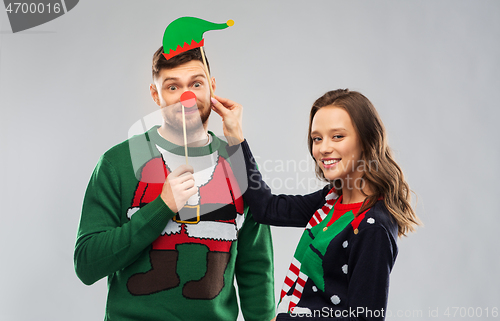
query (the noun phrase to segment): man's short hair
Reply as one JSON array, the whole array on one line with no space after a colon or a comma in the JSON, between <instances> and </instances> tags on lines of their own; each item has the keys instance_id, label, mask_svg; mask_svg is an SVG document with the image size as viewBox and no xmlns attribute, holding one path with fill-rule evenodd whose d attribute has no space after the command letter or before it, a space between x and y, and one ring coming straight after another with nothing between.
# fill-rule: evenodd
<instances>
[{"instance_id":1,"label":"man's short hair","mask_svg":"<svg viewBox=\"0 0 500 321\"><path fill-rule=\"evenodd\" d=\"M152 76L154 81L157 77L162 69L172 69L178 66L193 60L198 60L203 63L203 59L201 53L200 48L195 48L179 54L175 56L168 60L164 56L163 45L154 53L152 63ZM210 73L210 67L205 53L206 64Z\"/></svg>"}]
</instances>

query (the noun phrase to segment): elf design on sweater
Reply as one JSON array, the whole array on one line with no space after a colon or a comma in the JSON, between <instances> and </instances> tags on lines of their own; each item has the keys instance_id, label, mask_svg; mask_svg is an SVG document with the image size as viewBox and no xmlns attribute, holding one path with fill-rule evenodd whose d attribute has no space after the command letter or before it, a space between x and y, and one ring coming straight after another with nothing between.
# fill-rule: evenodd
<instances>
[{"instance_id":1,"label":"elf design on sweater","mask_svg":"<svg viewBox=\"0 0 500 321\"><path fill-rule=\"evenodd\" d=\"M324 206L318 209L311 218L300 240L286 276L280 295L280 302L277 309L277 313L300 313L311 314L310 309L298 307L304 287L309 278L314 282L314 290L325 292L325 287L324 272L322 266L322 260L332 239L350 224L354 233L358 234L358 227L360 223L364 218L367 210L356 216L352 209L359 210L361 203L355 204L354 207L344 205L344 208L334 211L335 204L342 199L342 195L339 199L334 188L325 197L326 202ZM340 302L340 296L331 296L332 303L336 305ZM348 264L343 264L342 269L344 274L348 274ZM347 247L348 243L346 240L342 247ZM369 224L374 219L369 219ZM307 264L302 265L302 262L307 262ZM339 204L339 208L343 205Z\"/></svg>"},{"instance_id":2,"label":"elf design on sweater","mask_svg":"<svg viewBox=\"0 0 500 321\"><path fill-rule=\"evenodd\" d=\"M189 299L213 299L218 295L224 286L224 273L230 257L230 251L232 243L237 240L237 234L242 225L244 218L243 212L244 208L240 191L228 162L216 151L210 154L190 158L190 164L195 170L194 175L196 184L199 189L198 193L192 196L174 218L170 220L161 234L153 243L150 253L151 269L145 272L132 275L127 282L127 287L132 295L146 295L175 288L181 284L177 271L178 254L177 246L181 244L200 244L208 248L206 263L206 275L199 280L191 280L184 284L182 291L183 296ZM164 183L155 182L160 175L162 182L176 168L185 162L184 156L175 154L155 145L161 155L148 161L141 170L141 180L137 186L131 206L127 214L129 218L139 209L159 196Z\"/></svg>"},{"instance_id":3,"label":"elf design on sweater","mask_svg":"<svg viewBox=\"0 0 500 321\"><path fill-rule=\"evenodd\" d=\"M329 185L318 191L304 195L274 195L263 180L249 147L245 140L241 145L245 159L248 187L243 198L252 210L252 214L256 222L278 226L305 227L292 261L281 292L281 299L277 309L276 320L293 320L297 318L311 321L329 318L356 320L384 320L389 287L389 276L398 254L397 241L398 226L385 206L384 202L381 198L369 209L360 213L362 203L342 204L342 195L337 199L336 191ZM349 311L355 311L356 315L352 316Z\"/></svg>"}]
</instances>

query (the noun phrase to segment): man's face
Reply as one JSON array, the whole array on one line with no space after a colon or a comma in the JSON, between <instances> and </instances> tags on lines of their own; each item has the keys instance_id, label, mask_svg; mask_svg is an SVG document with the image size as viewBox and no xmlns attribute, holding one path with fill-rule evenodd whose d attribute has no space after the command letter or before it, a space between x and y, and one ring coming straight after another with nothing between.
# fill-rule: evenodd
<instances>
[{"instance_id":1,"label":"man's face","mask_svg":"<svg viewBox=\"0 0 500 321\"><path fill-rule=\"evenodd\" d=\"M167 125L176 130L182 131L182 112L180 100L181 95L187 91L191 91L197 96L196 105L190 108L185 108L186 130L192 130L197 128L206 124L211 111L210 92L208 79L207 79L202 62L197 60L193 60L172 69L162 69L150 87L151 95L153 99L162 110L163 119ZM214 91L216 82L212 81Z\"/></svg>"}]
</instances>

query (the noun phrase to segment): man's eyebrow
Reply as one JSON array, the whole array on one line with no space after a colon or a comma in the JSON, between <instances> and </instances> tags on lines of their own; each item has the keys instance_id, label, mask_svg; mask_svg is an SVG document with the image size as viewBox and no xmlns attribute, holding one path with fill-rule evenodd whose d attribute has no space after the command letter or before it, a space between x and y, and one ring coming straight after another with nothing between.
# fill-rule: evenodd
<instances>
[{"instance_id":1,"label":"man's eyebrow","mask_svg":"<svg viewBox=\"0 0 500 321\"><path fill-rule=\"evenodd\" d=\"M191 79L195 79L200 77L202 78L206 78L206 75L203 73L199 73L201 74L198 74L191 76ZM168 77L164 79L163 82L164 83L168 81L176 81L180 79L177 77Z\"/></svg>"},{"instance_id":2,"label":"man's eyebrow","mask_svg":"<svg viewBox=\"0 0 500 321\"><path fill-rule=\"evenodd\" d=\"M164 79L163 82L164 83L168 81L175 81L179 79L180 78L172 77L168 77Z\"/></svg>"},{"instance_id":3,"label":"man's eyebrow","mask_svg":"<svg viewBox=\"0 0 500 321\"><path fill-rule=\"evenodd\" d=\"M190 78L193 79L200 77L205 78L206 78L206 75L203 73L201 73L199 74L194 75Z\"/></svg>"}]
</instances>

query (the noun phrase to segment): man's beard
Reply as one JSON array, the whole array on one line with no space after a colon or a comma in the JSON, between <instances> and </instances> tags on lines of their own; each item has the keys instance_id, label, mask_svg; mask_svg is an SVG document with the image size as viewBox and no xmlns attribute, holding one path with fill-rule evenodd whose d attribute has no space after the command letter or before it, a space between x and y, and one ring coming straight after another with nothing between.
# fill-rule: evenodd
<instances>
[{"instance_id":1,"label":"man's beard","mask_svg":"<svg viewBox=\"0 0 500 321\"><path fill-rule=\"evenodd\" d=\"M190 115L186 115L186 129L188 136L190 131L192 132L197 130L203 127L207 122L211 112L211 108L198 108L198 111ZM175 131L182 132L183 128L182 113L177 112L178 109L175 109L175 112L170 111L166 111L162 113L166 123L171 129Z\"/></svg>"}]
</instances>

